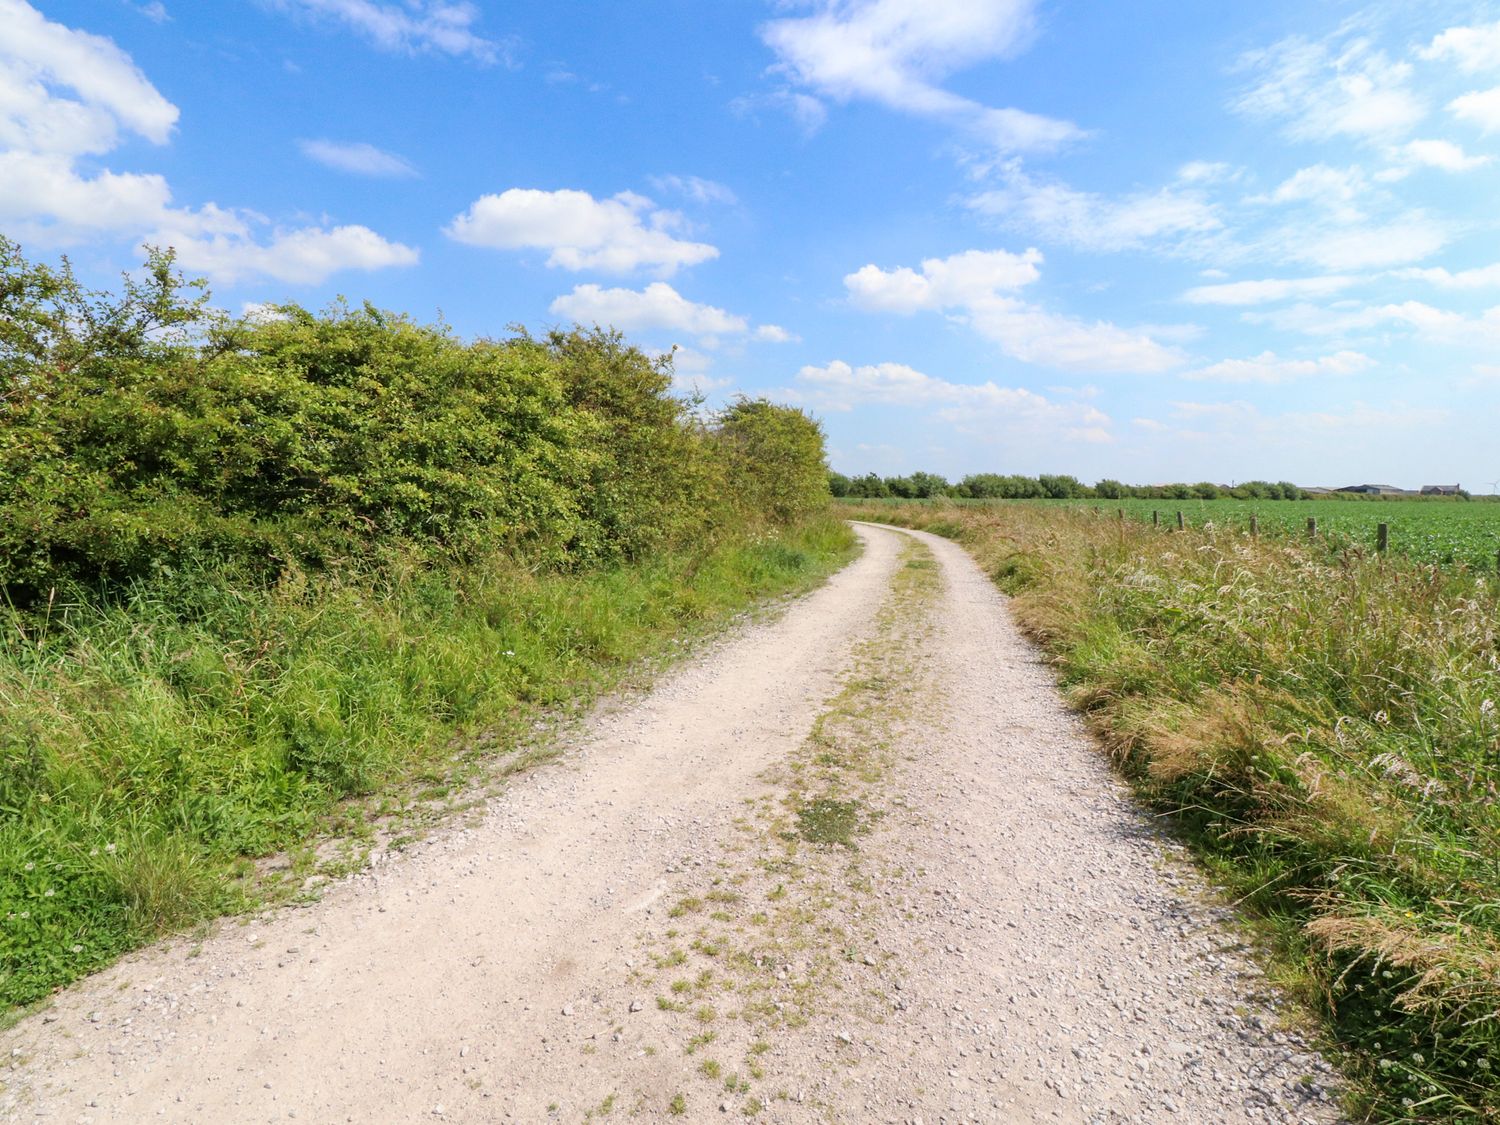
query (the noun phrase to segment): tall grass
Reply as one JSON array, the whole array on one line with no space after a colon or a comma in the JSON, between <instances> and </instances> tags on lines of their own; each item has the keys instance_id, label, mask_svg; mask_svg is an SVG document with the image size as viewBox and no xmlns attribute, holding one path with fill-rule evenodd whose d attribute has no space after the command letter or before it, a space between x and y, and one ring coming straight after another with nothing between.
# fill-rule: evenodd
<instances>
[{"instance_id":1,"label":"tall grass","mask_svg":"<svg viewBox=\"0 0 1500 1125\"><path fill-rule=\"evenodd\" d=\"M272 588L222 572L159 573L104 600L58 597L45 612L0 612L0 1004L27 1003L157 934L247 903L249 860L297 844L326 827L343 801L451 769L456 755L505 755L544 707L586 699L688 636L725 621L761 598L807 587L851 556L853 540L846 526L825 516L774 532L728 536L711 549L664 551L645 561L574 573L536 572L503 553L460 567L415 558L362 575L289 572Z\"/></svg>"},{"instance_id":2,"label":"tall grass","mask_svg":"<svg viewBox=\"0 0 1500 1125\"><path fill-rule=\"evenodd\" d=\"M1439 568L1204 529L1172 533L1086 512L1013 505L989 508L879 507L869 517L957 536L1011 595L1019 621L1054 657L1064 686L1143 797L1172 819L1218 876L1259 919L1345 1058L1358 1113L1377 1121L1500 1121L1500 606L1493 579L1458 568Z\"/></svg>"}]
</instances>

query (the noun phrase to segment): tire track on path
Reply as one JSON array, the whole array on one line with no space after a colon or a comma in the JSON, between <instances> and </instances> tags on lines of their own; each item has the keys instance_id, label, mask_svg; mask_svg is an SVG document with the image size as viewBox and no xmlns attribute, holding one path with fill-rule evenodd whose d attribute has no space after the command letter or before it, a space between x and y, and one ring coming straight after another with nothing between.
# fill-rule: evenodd
<instances>
[{"instance_id":1,"label":"tire track on path","mask_svg":"<svg viewBox=\"0 0 1500 1125\"><path fill-rule=\"evenodd\" d=\"M1124 790L1005 611L1004 599L959 547L931 536L862 525L863 557L774 621L746 628L670 675L651 693L601 715L563 760L513 780L476 827L444 830L406 854L331 887L319 903L220 928L197 949L180 940L129 957L0 1036L13 1060L0 1112L13 1121L445 1121L720 1120L726 1110L776 1122L1335 1121L1326 1065L1277 1024L1275 1002L1223 908ZM841 729L869 816L856 851L786 841L786 814L835 736L816 720L835 713L856 719ZM764 1011L770 1038L739 1048L756 1080L721 1073L680 1040L693 1009L664 990L680 966L695 997L730 1040ZM806 936L824 935L785 964L758 953L755 920L788 885L803 898ZM780 847L808 874L799 885L761 859ZM802 988L795 1020L759 1000ZM890 581L908 565L934 568L923 589ZM746 946L740 972L701 973L728 963L730 939Z\"/></svg>"}]
</instances>

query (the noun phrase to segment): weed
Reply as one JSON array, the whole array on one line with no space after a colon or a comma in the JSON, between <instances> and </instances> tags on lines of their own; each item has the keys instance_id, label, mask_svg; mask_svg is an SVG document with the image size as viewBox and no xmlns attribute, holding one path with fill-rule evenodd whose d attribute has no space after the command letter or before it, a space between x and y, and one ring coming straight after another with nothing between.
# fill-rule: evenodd
<instances>
[{"instance_id":1,"label":"weed","mask_svg":"<svg viewBox=\"0 0 1500 1125\"><path fill-rule=\"evenodd\" d=\"M856 800L842 801L826 797L813 800L796 811L798 835L809 842L855 848L855 835L868 831L867 819L862 810L862 803Z\"/></svg>"}]
</instances>

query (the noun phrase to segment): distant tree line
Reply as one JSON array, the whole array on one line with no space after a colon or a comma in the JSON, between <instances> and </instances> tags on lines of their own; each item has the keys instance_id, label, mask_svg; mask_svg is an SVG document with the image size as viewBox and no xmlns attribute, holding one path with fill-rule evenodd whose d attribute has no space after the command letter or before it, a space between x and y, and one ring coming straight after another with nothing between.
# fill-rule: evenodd
<instances>
[{"instance_id":1,"label":"distant tree line","mask_svg":"<svg viewBox=\"0 0 1500 1125\"><path fill-rule=\"evenodd\" d=\"M1044 474L1034 477L988 473L972 474L953 484L938 474L918 471L906 476L882 477L874 473L852 477L836 472L829 473L829 489L833 497L926 499L941 496L964 499L1112 499L1135 498L1162 499L1209 499L1228 498L1274 500L1302 500L1311 494L1289 482L1250 481L1229 488L1209 482L1150 485L1132 485L1106 478L1090 487L1071 475Z\"/></svg>"}]
</instances>

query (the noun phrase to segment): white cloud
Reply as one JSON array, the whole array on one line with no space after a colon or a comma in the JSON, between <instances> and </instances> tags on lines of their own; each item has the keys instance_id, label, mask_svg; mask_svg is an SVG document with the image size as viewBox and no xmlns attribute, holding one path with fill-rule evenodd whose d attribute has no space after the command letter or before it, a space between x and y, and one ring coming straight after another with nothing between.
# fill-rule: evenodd
<instances>
[{"instance_id":1,"label":"white cloud","mask_svg":"<svg viewBox=\"0 0 1500 1125\"><path fill-rule=\"evenodd\" d=\"M1423 259L1440 250L1450 239L1448 228L1419 211L1412 211L1382 223L1348 223L1325 226L1314 223L1293 225L1272 233L1259 241L1255 251L1281 261L1299 262L1334 271L1358 270L1398 265Z\"/></svg>"},{"instance_id":2,"label":"white cloud","mask_svg":"<svg viewBox=\"0 0 1500 1125\"><path fill-rule=\"evenodd\" d=\"M1049 150L1083 134L1071 123L1011 108L991 108L949 91L937 83L953 73L986 59L1010 57L1028 43L1034 22L1033 0L815 0L813 14L774 20L761 27L761 36L779 58L775 69L794 85L840 102L868 100L902 112L949 121L1004 151Z\"/></svg>"},{"instance_id":3,"label":"white cloud","mask_svg":"<svg viewBox=\"0 0 1500 1125\"><path fill-rule=\"evenodd\" d=\"M113 42L47 21L23 0L0 0L0 15L7 32L0 40L0 220L12 236L49 247L111 238L130 238L177 249L182 266L228 282L254 274L292 282L320 282L340 268L370 269L416 262L416 250L386 240L363 226L316 227L274 231L266 243L256 237L265 220L250 212L207 203L196 208L174 206L169 183L160 174L111 171L82 172L78 159L111 151L125 130L159 144L168 141L179 114Z\"/></svg>"},{"instance_id":4,"label":"white cloud","mask_svg":"<svg viewBox=\"0 0 1500 1125\"><path fill-rule=\"evenodd\" d=\"M551 314L583 323L614 327L623 331L667 330L697 337L711 345L721 335L746 333L748 324L745 318L732 314L721 308L689 301L665 282L656 282L639 291L623 288L604 289L594 284L579 285L570 293L559 297L548 307Z\"/></svg>"},{"instance_id":5,"label":"white cloud","mask_svg":"<svg viewBox=\"0 0 1500 1125\"><path fill-rule=\"evenodd\" d=\"M147 2L130 4L131 7L151 21L157 23L164 23L169 21L171 17L162 0L147 0Z\"/></svg>"},{"instance_id":6,"label":"white cloud","mask_svg":"<svg viewBox=\"0 0 1500 1125\"><path fill-rule=\"evenodd\" d=\"M943 259L927 259L922 262L920 273L906 267L888 271L871 264L845 277L844 282L852 303L865 310L904 313L967 305L990 296L997 290L1014 291L1038 279L1042 254L1033 248L1020 254L1003 251L968 251Z\"/></svg>"},{"instance_id":7,"label":"white cloud","mask_svg":"<svg viewBox=\"0 0 1500 1125\"><path fill-rule=\"evenodd\" d=\"M1180 182L1189 184L1221 182L1238 178L1239 173L1226 162L1191 161L1178 168L1177 178Z\"/></svg>"},{"instance_id":8,"label":"white cloud","mask_svg":"<svg viewBox=\"0 0 1500 1125\"><path fill-rule=\"evenodd\" d=\"M837 360L823 366L804 366L796 376L795 395L821 410L845 412L862 405L927 406L937 408L937 417L959 425L973 422L979 414L990 432L999 424L1014 429L1041 430L1074 441L1094 442L1110 440L1108 416L1087 402L1057 403L1027 389L1000 386L991 381L980 384L957 383L931 376L898 362L855 366Z\"/></svg>"},{"instance_id":9,"label":"white cloud","mask_svg":"<svg viewBox=\"0 0 1500 1125\"><path fill-rule=\"evenodd\" d=\"M298 142L300 150L311 160L338 171L378 178L400 178L417 176L416 170L406 159L364 142L338 142L322 139L306 139Z\"/></svg>"},{"instance_id":10,"label":"white cloud","mask_svg":"<svg viewBox=\"0 0 1500 1125\"><path fill-rule=\"evenodd\" d=\"M1347 302L1324 308L1304 304L1266 313L1246 314L1245 320L1314 336L1343 337L1379 331L1407 332L1426 343L1450 346L1492 349L1500 345L1500 305L1472 316L1411 300L1383 305L1363 305Z\"/></svg>"},{"instance_id":11,"label":"white cloud","mask_svg":"<svg viewBox=\"0 0 1500 1125\"><path fill-rule=\"evenodd\" d=\"M1411 88L1412 69L1409 63L1395 62L1360 38L1337 45L1292 37L1241 57L1240 68L1253 73L1252 83L1232 104L1232 108L1249 118L1282 121L1287 134L1298 141L1326 141L1342 135L1362 139L1389 139L1407 133L1427 114L1425 103Z\"/></svg>"},{"instance_id":12,"label":"white cloud","mask_svg":"<svg viewBox=\"0 0 1500 1125\"><path fill-rule=\"evenodd\" d=\"M1423 280L1445 289L1474 289L1500 285L1500 262L1488 266L1452 272L1445 268L1418 268L1395 271L1394 276L1406 280Z\"/></svg>"},{"instance_id":13,"label":"white cloud","mask_svg":"<svg viewBox=\"0 0 1500 1125\"><path fill-rule=\"evenodd\" d=\"M1447 108L1453 115L1478 127L1486 134L1500 130L1500 86L1486 90L1471 92L1460 96L1449 103Z\"/></svg>"},{"instance_id":14,"label":"white cloud","mask_svg":"<svg viewBox=\"0 0 1500 1125\"><path fill-rule=\"evenodd\" d=\"M1354 204L1368 190L1363 171L1359 167L1335 168L1321 163L1297 171L1268 194L1250 197L1246 202L1256 204L1312 203L1332 213L1339 221L1352 222L1364 218L1363 211Z\"/></svg>"},{"instance_id":15,"label":"white cloud","mask_svg":"<svg viewBox=\"0 0 1500 1125\"><path fill-rule=\"evenodd\" d=\"M781 343L800 342L800 338L779 325L771 324L765 324L757 327L754 333L754 338L760 342Z\"/></svg>"},{"instance_id":16,"label":"white cloud","mask_svg":"<svg viewBox=\"0 0 1500 1125\"><path fill-rule=\"evenodd\" d=\"M553 191L512 188L500 194L483 195L445 229L449 237L466 244L499 249L539 249L549 251L548 265L575 271L589 269L622 274L646 266L667 277L680 268L718 257L718 250L710 245L676 239L668 231L682 219L677 213L655 209L650 199L625 191L607 199L596 199L586 192L568 189Z\"/></svg>"},{"instance_id":17,"label":"white cloud","mask_svg":"<svg viewBox=\"0 0 1500 1125\"><path fill-rule=\"evenodd\" d=\"M669 354L672 361L672 389L676 394L693 397L706 396L715 390L722 390L734 384L733 378L712 375L713 358L692 348L674 344Z\"/></svg>"},{"instance_id":18,"label":"white cloud","mask_svg":"<svg viewBox=\"0 0 1500 1125\"><path fill-rule=\"evenodd\" d=\"M1488 155L1476 156L1467 154L1461 146L1449 141L1438 139L1418 139L1410 142L1400 148L1397 154L1398 158L1411 164L1455 173L1468 171L1491 163L1494 158Z\"/></svg>"},{"instance_id":19,"label":"white cloud","mask_svg":"<svg viewBox=\"0 0 1500 1125\"><path fill-rule=\"evenodd\" d=\"M738 203L738 198L730 188L718 182L693 175L684 176L671 174L650 177L651 184L660 192L679 195L697 204L711 204L734 205Z\"/></svg>"},{"instance_id":20,"label":"white cloud","mask_svg":"<svg viewBox=\"0 0 1500 1125\"><path fill-rule=\"evenodd\" d=\"M1422 58L1432 61L1450 61L1456 63L1460 69L1468 73L1500 69L1500 21L1490 24L1449 28L1434 37L1430 44L1419 52Z\"/></svg>"},{"instance_id":21,"label":"white cloud","mask_svg":"<svg viewBox=\"0 0 1500 1125\"><path fill-rule=\"evenodd\" d=\"M1123 329L1106 322L1087 322L1056 314L1005 294L1035 281L1041 254L1031 249L1024 254L970 251L946 258L923 261L920 272L904 267L888 271L870 264L844 278L852 302L869 310L908 314L923 310L944 311L998 345L1003 352L1021 361L1064 369L1091 372L1148 373L1168 370L1185 362L1177 349L1164 346L1143 332Z\"/></svg>"},{"instance_id":22,"label":"white cloud","mask_svg":"<svg viewBox=\"0 0 1500 1125\"><path fill-rule=\"evenodd\" d=\"M79 174L69 156L13 150L0 153L0 182L7 186L0 194L0 219L11 233L27 241L50 245L68 245L103 232L141 232L160 222L170 213L171 192L164 177L154 174L121 174L105 171L87 179Z\"/></svg>"},{"instance_id":23,"label":"white cloud","mask_svg":"<svg viewBox=\"0 0 1500 1125\"><path fill-rule=\"evenodd\" d=\"M1219 382L1277 384L1300 379L1352 375L1376 366L1376 361L1358 351L1346 350L1313 359L1282 358L1269 350L1249 359L1229 359L1184 373L1184 378Z\"/></svg>"},{"instance_id":24,"label":"white cloud","mask_svg":"<svg viewBox=\"0 0 1500 1125\"><path fill-rule=\"evenodd\" d=\"M0 25L6 29L0 40L0 145L29 151L75 155L105 153L117 145L121 127L159 145L167 142L180 113L143 75L127 54L109 40L47 20L25 0L0 0ZM67 88L73 96L65 96L60 89Z\"/></svg>"},{"instance_id":25,"label":"white cloud","mask_svg":"<svg viewBox=\"0 0 1500 1125\"><path fill-rule=\"evenodd\" d=\"M1006 187L972 196L966 203L974 211L1086 250L1117 251L1146 245L1154 241L1215 232L1223 225L1214 207L1208 203L1197 188L1176 185L1116 198L1080 191L1060 182L1040 183L1015 168L1005 170Z\"/></svg>"},{"instance_id":26,"label":"white cloud","mask_svg":"<svg viewBox=\"0 0 1500 1125\"><path fill-rule=\"evenodd\" d=\"M980 334L997 343L1006 354L1023 361L1061 369L1089 373L1153 374L1180 367L1185 359L1176 348L1164 346L1143 331L1120 328L1109 322L1088 322L1050 312L1039 307L1004 298L991 298L968 309L969 321Z\"/></svg>"},{"instance_id":27,"label":"white cloud","mask_svg":"<svg viewBox=\"0 0 1500 1125\"><path fill-rule=\"evenodd\" d=\"M1358 402L1345 411L1290 411L1268 414L1250 402L1200 403L1184 401L1172 404L1171 416L1176 426L1164 426L1147 419L1137 419L1135 423L1179 439L1208 442L1221 457L1227 449L1242 445L1262 458L1272 449L1291 450L1300 454L1310 448L1320 450L1325 459L1329 440L1357 437L1360 447L1370 444L1378 434L1397 435L1411 433L1429 435L1452 418L1448 409L1397 403L1382 409Z\"/></svg>"},{"instance_id":28,"label":"white cloud","mask_svg":"<svg viewBox=\"0 0 1500 1125\"><path fill-rule=\"evenodd\" d=\"M510 62L514 42L481 37L473 29L480 17L479 7L465 0L404 0L400 4L378 0L270 0L275 6L299 15L341 23L383 50L410 53L433 51L454 56L468 56L482 62Z\"/></svg>"},{"instance_id":29,"label":"white cloud","mask_svg":"<svg viewBox=\"0 0 1500 1125\"><path fill-rule=\"evenodd\" d=\"M178 232L168 227L149 236L147 241L174 247L184 269L203 272L216 279L230 283L250 276L266 276L289 284L319 285L335 273L348 269L369 270L416 265L419 259L418 250L387 240L365 226L356 225L276 231L267 243L256 242L250 229L241 225L238 229L206 235Z\"/></svg>"},{"instance_id":30,"label":"white cloud","mask_svg":"<svg viewBox=\"0 0 1500 1125\"><path fill-rule=\"evenodd\" d=\"M1310 278L1252 280L1195 287L1184 292L1182 299L1192 304L1234 306L1265 304L1296 298L1329 296L1359 282L1359 278L1346 275L1330 275Z\"/></svg>"}]
</instances>

